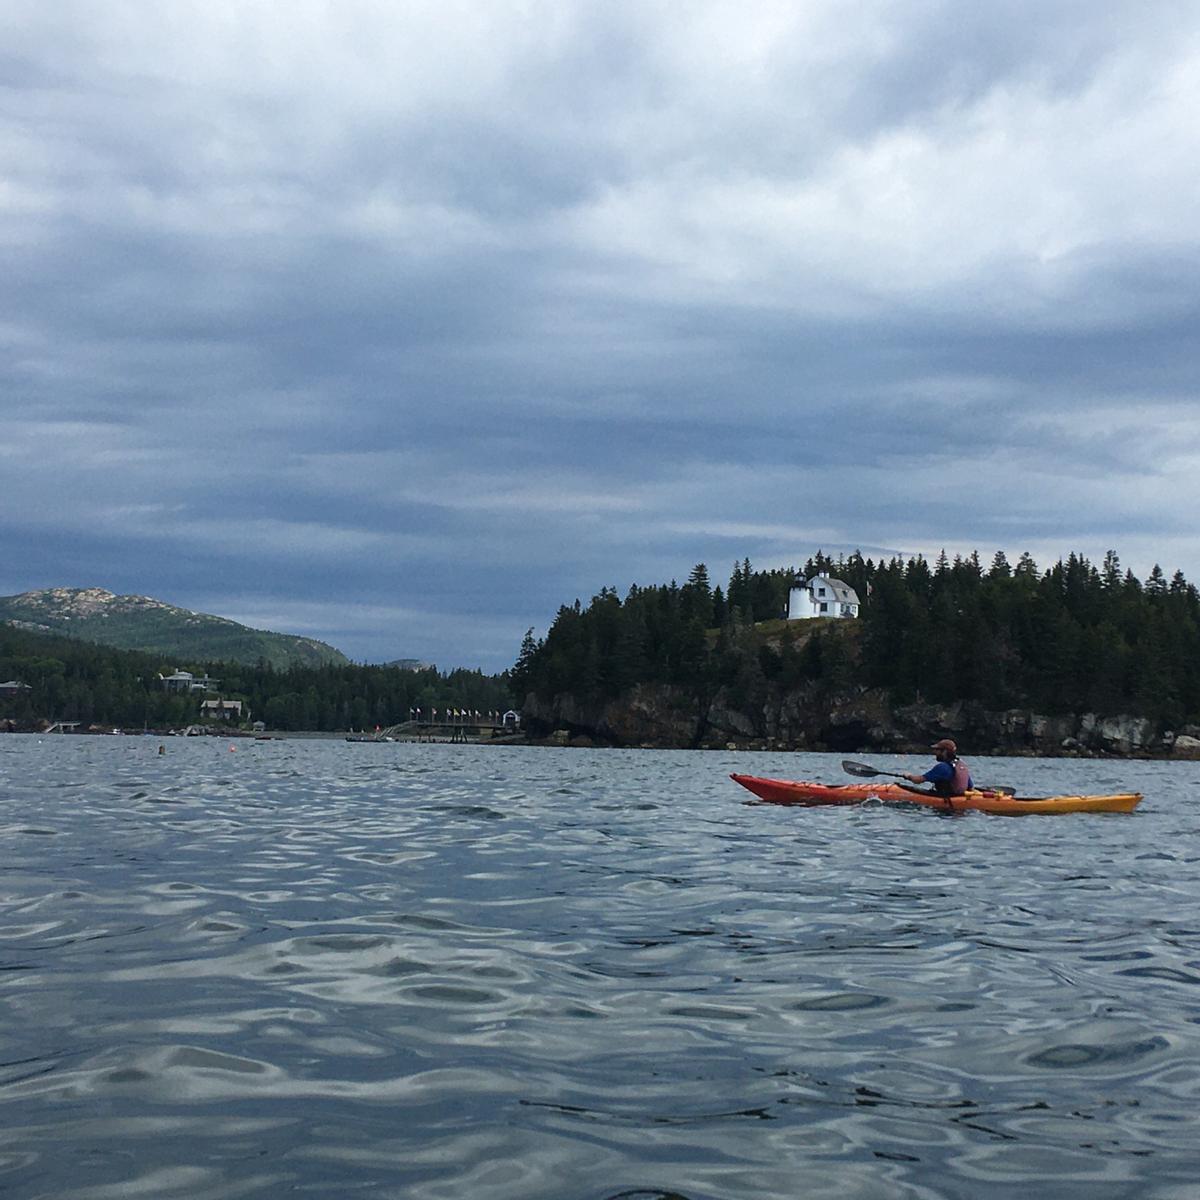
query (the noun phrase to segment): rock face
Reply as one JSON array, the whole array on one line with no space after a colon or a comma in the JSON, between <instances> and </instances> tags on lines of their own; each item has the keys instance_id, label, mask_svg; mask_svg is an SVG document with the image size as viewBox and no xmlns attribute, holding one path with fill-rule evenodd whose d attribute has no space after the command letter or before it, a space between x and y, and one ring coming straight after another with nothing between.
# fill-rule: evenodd
<instances>
[{"instance_id":1,"label":"rock face","mask_svg":"<svg viewBox=\"0 0 1200 1200\"><path fill-rule=\"evenodd\" d=\"M1190 760L1200 760L1200 738L1186 734L1179 734L1172 740L1172 753L1174 757Z\"/></svg>"},{"instance_id":2,"label":"rock face","mask_svg":"<svg viewBox=\"0 0 1200 1200\"><path fill-rule=\"evenodd\" d=\"M569 740L587 739L613 745L722 748L729 746L825 751L922 753L939 737L952 737L961 744L964 754L1053 755L1163 755L1200 760L1200 732L1173 734L1160 730L1145 718L1129 715L1099 717L1095 714L1047 715L1021 709L992 711L977 703L892 705L883 691L859 688L831 697L800 689L774 693L755 705L735 705L727 692L719 691L704 704L672 687L640 685L620 699L591 707L568 694L549 699L530 695L522 706L524 728L537 737L560 731Z\"/></svg>"}]
</instances>

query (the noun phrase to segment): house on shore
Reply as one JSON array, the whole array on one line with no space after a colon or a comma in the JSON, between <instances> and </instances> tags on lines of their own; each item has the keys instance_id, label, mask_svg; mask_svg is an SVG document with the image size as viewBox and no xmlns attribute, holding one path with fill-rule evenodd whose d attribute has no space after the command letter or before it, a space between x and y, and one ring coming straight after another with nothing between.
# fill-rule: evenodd
<instances>
[{"instance_id":1,"label":"house on shore","mask_svg":"<svg viewBox=\"0 0 1200 1200\"><path fill-rule=\"evenodd\" d=\"M855 590L842 581L825 575L816 575L810 580L794 584L789 593L787 619L794 620L828 617L851 619L859 617L860 601Z\"/></svg>"},{"instance_id":2,"label":"house on shore","mask_svg":"<svg viewBox=\"0 0 1200 1200\"><path fill-rule=\"evenodd\" d=\"M197 676L190 672L177 669L173 674L167 676L159 675L160 684L166 691L187 693L215 691L220 680L204 675Z\"/></svg>"},{"instance_id":3,"label":"house on shore","mask_svg":"<svg viewBox=\"0 0 1200 1200\"><path fill-rule=\"evenodd\" d=\"M243 712L243 702L239 700L212 699L202 701L200 707L200 715L202 719L213 718L225 721L241 721Z\"/></svg>"}]
</instances>

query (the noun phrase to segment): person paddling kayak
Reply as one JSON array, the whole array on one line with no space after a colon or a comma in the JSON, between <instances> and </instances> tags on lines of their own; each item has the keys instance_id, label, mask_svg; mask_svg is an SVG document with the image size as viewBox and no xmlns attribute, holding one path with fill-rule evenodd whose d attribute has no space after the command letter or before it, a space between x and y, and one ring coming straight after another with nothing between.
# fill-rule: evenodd
<instances>
[{"instance_id":1,"label":"person paddling kayak","mask_svg":"<svg viewBox=\"0 0 1200 1200\"><path fill-rule=\"evenodd\" d=\"M908 774L904 777L915 783L930 783L937 794L946 798L963 795L974 787L968 765L958 757L956 743L950 739L942 739L931 746L937 760L934 766L922 774Z\"/></svg>"}]
</instances>

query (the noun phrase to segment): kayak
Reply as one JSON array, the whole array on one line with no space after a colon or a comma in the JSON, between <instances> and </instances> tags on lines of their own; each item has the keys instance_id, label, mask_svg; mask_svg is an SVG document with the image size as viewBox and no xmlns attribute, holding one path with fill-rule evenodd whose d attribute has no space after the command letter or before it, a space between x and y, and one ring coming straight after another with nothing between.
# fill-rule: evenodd
<instances>
[{"instance_id":1,"label":"kayak","mask_svg":"<svg viewBox=\"0 0 1200 1200\"><path fill-rule=\"evenodd\" d=\"M973 810L1003 815L1054 814L1085 812L1131 812L1143 799L1140 793L1058 796L1042 798L1018 797L999 792L977 790L948 799L931 792L898 784L856 784L831 785L802 781L787 781L732 773L732 779L756 795L760 802L778 805L813 807L859 804L868 799L876 799L891 803L916 804L948 811Z\"/></svg>"}]
</instances>

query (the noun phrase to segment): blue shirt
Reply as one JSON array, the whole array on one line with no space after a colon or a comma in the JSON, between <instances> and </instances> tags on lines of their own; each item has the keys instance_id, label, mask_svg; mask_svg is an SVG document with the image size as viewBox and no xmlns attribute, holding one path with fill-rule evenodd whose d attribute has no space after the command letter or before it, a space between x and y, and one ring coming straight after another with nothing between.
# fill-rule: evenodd
<instances>
[{"instance_id":1,"label":"blue shirt","mask_svg":"<svg viewBox=\"0 0 1200 1200\"><path fill-rule=\"evenodd\" d=\"M954 768L951 763L939 762L923 775L924 780L936 786L938 781L950 782L954 775ZM968 789L974 788L973 779L968 778Z\"/></svg>"}]
</instances>

